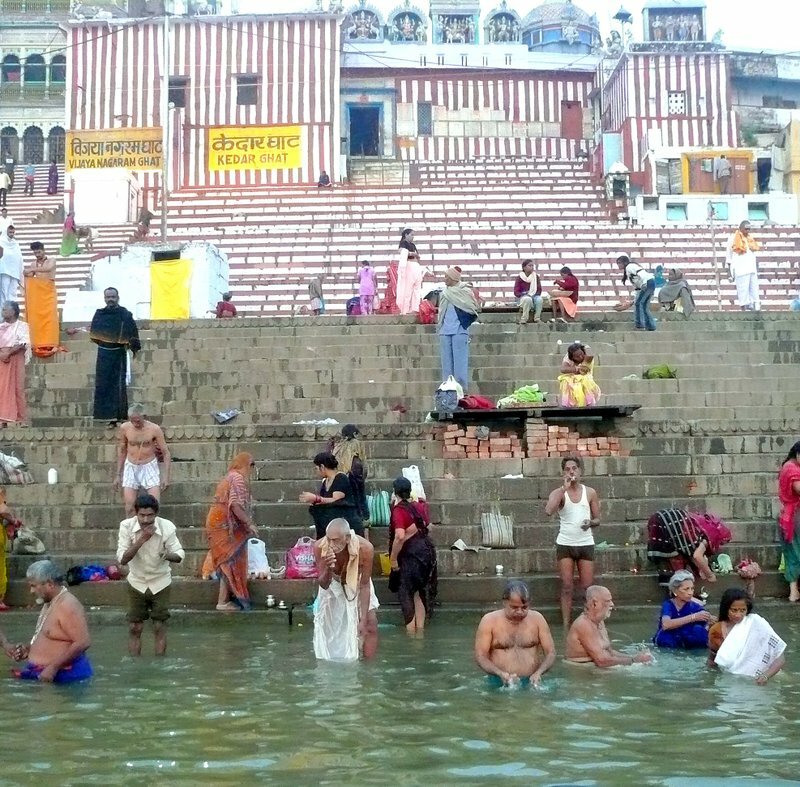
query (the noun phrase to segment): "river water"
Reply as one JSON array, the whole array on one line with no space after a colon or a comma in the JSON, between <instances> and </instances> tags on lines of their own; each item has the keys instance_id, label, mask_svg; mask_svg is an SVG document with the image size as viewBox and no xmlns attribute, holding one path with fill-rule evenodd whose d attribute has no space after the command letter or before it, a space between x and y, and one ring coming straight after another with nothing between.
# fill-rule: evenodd
<instances>
[{"instance_id":1,"label":"river water","mask_svg":"<svg viewBox=\"0 0 800 787\"><path fill-rule=\"evenodd\" d=\"M800 766L800 659L790 643L787 668L765 687L707 670L703 655L659 653L656 665L601 670L557 663L540 691L489 689L472 662L471 650L477 615L440 615L421 640L409 639L398 625L399 612L390 610L382 614L380 651L374 663L354 665L317 664L311 651L311 621L301 612L290 629L283 613L262 613L230 618L197 616L172 618L167 659L132 659L125 654L126 627L117 624L94 625L91 653L97 676L86 685L57 687L0 679L3 735L0 751L0 785L196 785L421 785L480 784L729 786L741 778L747 785L799 783ZM619 612L608 624L617 647L634 648L651 634L645 613ZM788 643L800 642L800 615L785 606L764 613ZM33 619L7 615L2 622L11 638L29 637ZM152 653L152 637L145 631L144 653ZM563 653L563 637L556 636L559 652Z\"/></svg>"}]
</instances>

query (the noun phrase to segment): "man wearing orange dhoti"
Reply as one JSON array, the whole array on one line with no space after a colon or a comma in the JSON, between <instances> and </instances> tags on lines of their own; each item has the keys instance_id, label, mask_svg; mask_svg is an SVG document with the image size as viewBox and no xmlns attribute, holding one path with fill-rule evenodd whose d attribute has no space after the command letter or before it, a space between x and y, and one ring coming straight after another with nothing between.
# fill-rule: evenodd
<instances>
[{"instance_id":1,"label":"man wearing orange dhoti","mask_svg":"<svg viewBox=\"0 0 800 787\"><path fill-rule=\"evenodd\" d=\"M43 244L37 241L29 245L34 254L34 263L24 271L25 283L25 305L26 317L30 330L31 346L33 353L39 357L47 357L55 353L59 346L59 325L57 293L55 283L56 262L48 259Z\"/></svg>"}]
</instances>

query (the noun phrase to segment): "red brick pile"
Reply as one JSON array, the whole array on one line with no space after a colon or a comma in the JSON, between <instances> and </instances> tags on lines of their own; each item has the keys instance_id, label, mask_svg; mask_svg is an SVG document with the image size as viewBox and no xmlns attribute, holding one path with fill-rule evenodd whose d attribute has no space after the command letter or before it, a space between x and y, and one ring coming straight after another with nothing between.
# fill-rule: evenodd
<instances>
[{"instance_id":1,"label":"red brick pile","mask_svg":"<svg viewBox=\"0 0 800 787\"><path fill-rule=\"evenodd\" d=\"M596 457L629 455L628 450L621 448L619 437L583 437L575 430L561 426L549 426L545 423L528 420L526 426L526 438L529 458L563 457L573 455Z\"/></svg>"},{"instance_id":2,"label":"red brick pile","mask_svg":"<svg viewBox=\"0 0 800 787\"><path fill-rule=\"evenodd\" d=\"M443 458L450 459L525 458L525 452L518 435L513 432L490 431L488 439L479 440L476 434L477 427L473 426L461 427L455 424L450 424L439 434L444 441Z\"/></svg>"}]
</instances>

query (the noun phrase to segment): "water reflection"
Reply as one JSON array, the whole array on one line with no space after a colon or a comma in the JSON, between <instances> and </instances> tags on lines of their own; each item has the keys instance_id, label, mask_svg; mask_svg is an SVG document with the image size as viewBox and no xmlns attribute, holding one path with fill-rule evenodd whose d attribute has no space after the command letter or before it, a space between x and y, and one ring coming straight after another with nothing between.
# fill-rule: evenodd
<instances>
[{"instance_id":1,"label":"water reflection","mask_svg":"<svg viewBox=\"0 0 800 787\"><path fill-rule=\"evenodd\" d=\"M787 670L764 687L706 670L703 655L660 653L656 665L605 671L557 663L540 690L502 691L488 687L471 662L475 621L450 623L442 615L422 640L409 641L398 627L384 628L376 662L359 665L316 664L311 651L311 628L270 627L253 617L221 626L208 622L175 627L171 632L168 659L124 657L125 631L120 625L97 628L92 653L98 676L88 685L55 687L3 680L0 689L6 721L0 785L32 784L40 772L42 784L152 784L168 778L171 785L314 784L400 785L443 784L717 785L722 763L726 774L751 779L747 785L792 783L800 757L799 683L800 658L791 650ZM643 641L646 633L640 625L613 626L619 645ZM788 642L800 642L800 623L784 624Z\"/></svg>"}]
</instances>

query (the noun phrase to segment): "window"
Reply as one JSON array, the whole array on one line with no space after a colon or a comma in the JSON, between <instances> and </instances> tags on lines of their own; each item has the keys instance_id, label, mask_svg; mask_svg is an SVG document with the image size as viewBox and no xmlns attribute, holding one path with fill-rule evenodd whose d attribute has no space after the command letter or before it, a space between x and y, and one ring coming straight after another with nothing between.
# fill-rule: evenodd
<instances>
[{"instance_id":1,"label":"window","mask_svg":"<svg viewBox=\"0 0 800 787\"><path fill-rule=\"evenodd\" d=\"M752 203L748 203L748 219L752 221L767 221L769 218L769 208L768 203L760 202L754 202Z\"/></svg>"},{"instance_id":2,"label":"window","mask_svg":"<svg viewBox=\"0 0 800 787\"><path fill-rule=\"evenodd\" d=\"M462 53L461 58L461 65L464 66L468 66L468 55Z\"/></svg>"},{"instance_id":3,"label":"window","mask_svg":"<svg viewBox=\"0 0 800 787\"><path fill-rule=\"evenodd\" d=\"M50 65L50 77L51 83L66 83L66 57L63 55L57 55L52 58Z\"/></svg>"},{"instance_id":4,"label":"window","mask_svg":"<svg viewBox=\"0 0 800 787\"><path fill-rule=\"evenodd\" d=\"M668 203L666 206L666 217L667 221L687 221L687 203Z\"/></svg>"},{"instance_id":5,"label":"window","mask_svg":"<svg viewBox=\"0 0 800 787\"><path fill-rule=\"evenodd\" d=\"M255 75L242 75L237 77L237 104L240 106L247 106L258 104L260 80L259 76Z\"/></svg>"},{"instance_id":6,"label":"window","mask_svg":"<svg viewBox=\"0 0 800 787\"><path fill-rule=\"evenodd\" d=\"M444 65L445 63L445 58L444 54L438 54L437 57L437 64L440 65Z\"/></svg>"},{"instance_id":7,"label":"window","mask_svg":"<svg viewBox=\"0 0 800 787\"><path fill-rule=\"evenodd\" d=\"M505 65L510 66L512 61L512 57L511 54L506 54L505 57Z\"/></svg>"},{"instance_id":8,"label":"window","mask_svg":"<svg viewBox=\"0 0 800 787\"><path fill-rule=\"evenodd\" d=\"M427 65L427 58L425 55L421 55L420 58L420 66L422 67L426 67Z\"/></svg>"},{"instance_id":9,"label":"window","mask_svg":"<svg viewBox=\"0 0 800 787\"><path fill-rule=\"evenodd\" d=\"M668 115L682 115L686 114L686 93L683 91L670 91L668 94Z\"/></svg>"},{"instance_id":10,"label":"window","mask_svg":"<svg viewBox=\"0 0 800 787\"><path fill-rule=\"evenodd\" d=\"M765 108L798 109L797 100L784 99L782 96L774 96L764 95L762 98L762 106Z\"/></svg>"},{"instance_id":11,"label":"window","mask_svg":"<svg viewBox=\"0 0 800 787\"><path fill-rule=\"evenodd\" d=\"M659 197L643 197L642 203L643 211L657 211L659 208Z\"/></svg>"},{"instance_id":12,"label":"window","mask_svg":"<svg viewBox=\"0 0 800 787\"><path fill-rule=\"evenodd\" d=\"M187 88L188 82L187 78L181 77L170 77L168 89L168 102L178 108L184 108L186 104Z\"/></svg>"},{"instance_id":13,"label":"window","mask_svg":"<svg viewBox=\"0 0 800 787\"><path fill-rule=\"evenodd\" d=\"M721 201L711 201L711 208L713 212L713 219L719 221L729 221L729 206L727 202Z\"/></svg>"},{"instance_id":14,"label":"window","mask_svg":"<svg viewBox=\"0 0 800 787\"><path fill-rule=\"evenodd\" d=\"M417 132L418 136L433 136L433 131L432 104L428 102L420 102L417 106Z\"/></svg>"}]
</instances>

